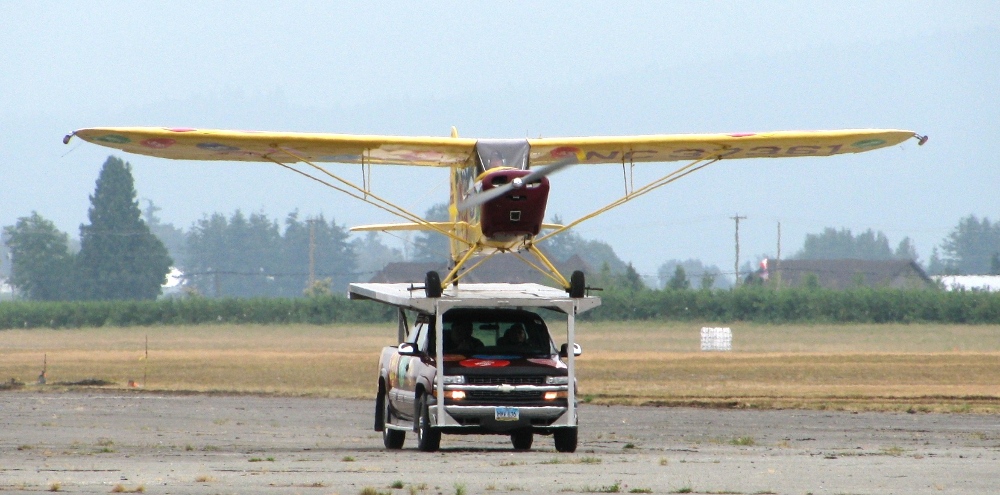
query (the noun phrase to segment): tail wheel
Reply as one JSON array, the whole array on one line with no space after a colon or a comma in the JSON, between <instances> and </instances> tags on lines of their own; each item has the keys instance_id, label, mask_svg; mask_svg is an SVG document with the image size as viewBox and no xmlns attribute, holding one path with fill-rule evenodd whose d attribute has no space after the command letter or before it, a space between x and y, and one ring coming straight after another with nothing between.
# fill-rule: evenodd
<instances>
[{"instance_id":1,"label":"tail wheel","mask_svg":"<svg viewBox=\"0 0 1000 495\"><path fill-rule=\"evenodd\" d=\"M553 432L553 436L556 450L560 452L574 453L577 447L578 433L577 428L563 428L557 429Z\"/></svg>"},{"instance_id":2,"label":"tail wheel","mask_svg":"<svg viewBox=\"0 0 1000 495\"><path fill-rule=\"evenodd\" d=\"M420 396L417 405L417 410L418 414L417 421L417 432L418 450L426 452L433 452L438 450L440 446L441 432L431 426L429 416L429 407L427 401L427 395L425 394Z\"/></svg>"},{"instance_id":3,"label":"tail wheel","mask_svg":"<svg viewBox=\"0 0 1000 495\"><path fill-rule=\"evenodd\" d=\"M402 448L405 441L405 431L397 430L389 428L391 411L389 400L387 394L383 393L377 399L377 407L379 407L376 420L381 420L381 429L384 446L388 449L397 450Z\"/></svg>"},{"instance_id":4,"label":"tail wheel","mask_svg":"<svg viewBox=\"0 0 1000 495\"><path fill-rule=\"evenodd\" d=\"M428 298L437 298L441 297L442 291L442 287L439 274L435 271L430 271L426 273L425 282L425 296Z\"/></svg>"},{"instance_id":5,"label":"tail wheel","mask_svg":"<svg viewBox=\"0 0 1000 495\"><path fill-rule=\"evenodd\" d=\"M530 450L533 442L533 433L529 430L521 430L523 431L518 431L511 434L511 440L514 450Z\"/></svg>"},{"instance_id":6,"label":"tail wheel","mask_svg":"<svg viewBox=\"0 0 1000 495\"><path fill-rule=\"evenodd\" d=\"M583 298L585 295L586 286L584 273L578 270L571 273L570 283L570 287L568 291L571 298Z\"/></svg>"}]
</instances>

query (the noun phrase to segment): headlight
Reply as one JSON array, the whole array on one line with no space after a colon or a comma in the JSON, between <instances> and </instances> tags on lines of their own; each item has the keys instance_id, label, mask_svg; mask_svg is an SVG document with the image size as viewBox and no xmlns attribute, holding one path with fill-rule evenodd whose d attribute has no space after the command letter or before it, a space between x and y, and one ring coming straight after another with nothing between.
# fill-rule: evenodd
<instances>
[{"instance_id":1,"label":"headlight","mask_svg":"<svg viewBox=\"0 0 1000 495\"><path fill-rule=\"evenodd\" d=\"M546 384L553 385L568 385L568 376L548 376L546 379Z\"/></svg>"},{"instance_id":2,"label":"headlight","mask_svg":"<svg viewBox=\"0 0 1000 495\"><path fill-rule=\"evenodd\" d=\"M464 384L466 383L464 375L445 375L443 378L443 384Z\"/></svg>"}]
</instances>

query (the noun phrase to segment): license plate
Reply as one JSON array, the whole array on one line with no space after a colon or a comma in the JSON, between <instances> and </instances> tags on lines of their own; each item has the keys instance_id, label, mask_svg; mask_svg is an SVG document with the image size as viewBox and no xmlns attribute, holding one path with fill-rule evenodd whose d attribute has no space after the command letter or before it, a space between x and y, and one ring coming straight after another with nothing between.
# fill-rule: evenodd
<instances>
[{"instance_id":1,"label":"license plate","mask_svg":"<svg viewBox=\"0 0 1000 495\"><path fill-rule=\"evenodd\" d=\"M519 421L519 408L515 407L495 407L495 419L498 421Z\"/></svg>"}]
</instances>

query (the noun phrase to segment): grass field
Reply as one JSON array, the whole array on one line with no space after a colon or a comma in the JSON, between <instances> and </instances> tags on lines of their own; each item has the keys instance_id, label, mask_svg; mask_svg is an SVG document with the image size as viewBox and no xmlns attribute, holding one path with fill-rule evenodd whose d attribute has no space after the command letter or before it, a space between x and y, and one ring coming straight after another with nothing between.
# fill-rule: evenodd
<instances>
[{"instance_id":1,"label":"grass field","mask_svg":"<svg viewBox=\"0 0 1000 495\"><path fill-rule=\"evenodd\" d=\"M737 407L978 412L1000 412L1000 326L952 325L786 325L732 324L734 352L699 352L699 323L587 323L578 325L578 339L585 351L578 363L581 399L587 402ZM187 392L253 393L368 398L374 394L378 353L382 346L394 344L395 324L379 325L200 326L13 330L0 331L0 382L25 382L24 391L43 389L35 383L47 355L47 389L74 388L72 384L91 379L112 382L111 388L124 388L131 379L147 390ZM566 335L559 326L552 331L557 338ZM148 359L143 359L148 336Z\"/></svg>"}]
</instances>

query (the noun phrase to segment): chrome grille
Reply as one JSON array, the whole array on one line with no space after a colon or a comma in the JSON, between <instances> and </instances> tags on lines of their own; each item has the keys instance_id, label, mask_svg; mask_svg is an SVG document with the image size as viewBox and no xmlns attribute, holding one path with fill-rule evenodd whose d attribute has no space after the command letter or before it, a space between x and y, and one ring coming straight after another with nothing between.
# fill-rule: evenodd
<instances>
[{"instance_id":1,"label":"chrome grille","mask_svg":"<svg viewBox=\"0 0 1000 495\"><path fill-rule=\"evenodd\" d=\"M487 390L466 391L468 399L477 400L487 400L501 402L508 401L541 400L543 392L539 391L518 391L506 392Z\"/></svg>"},{"instance_id":2,"label":"chrome grille","mask_svg":"<svg viewBox=\"0 0 1000 495\"><path fill-rule=\"evenodd\" d=\"M472 385L501 385L505 384L512 385L545 385L546 376L527 375L529 376L490 376L466 375L466 383Z\"/></svg>"}]
</instances>

